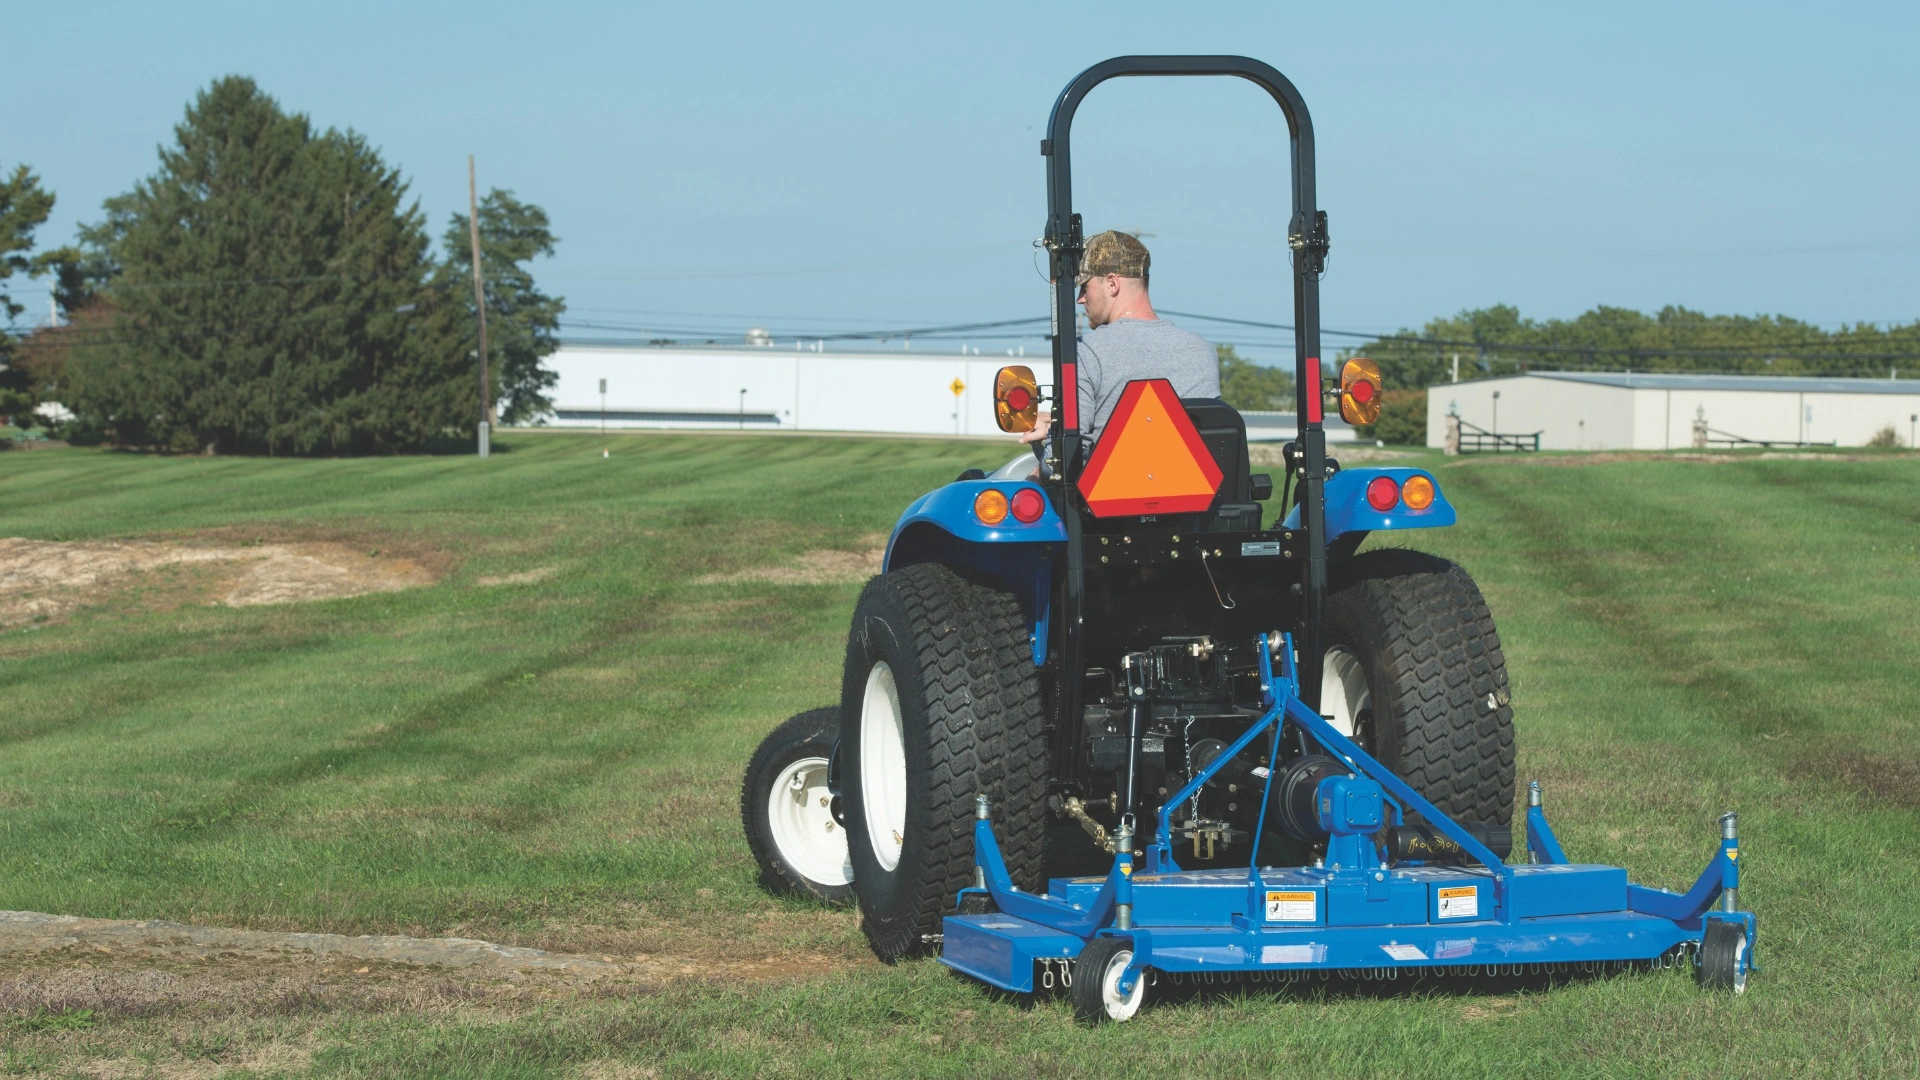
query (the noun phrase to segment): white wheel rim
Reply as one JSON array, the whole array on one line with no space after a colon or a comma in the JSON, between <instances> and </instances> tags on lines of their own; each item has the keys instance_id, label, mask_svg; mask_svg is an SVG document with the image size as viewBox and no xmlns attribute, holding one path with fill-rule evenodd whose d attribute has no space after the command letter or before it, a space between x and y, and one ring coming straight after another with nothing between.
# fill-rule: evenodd
<instances>
[{"instance_id":1,"label":"white wheel rim","mask_svg":"<svg viewBox=\"0 0 1920 1080\"><path fill-rule=\"evenodd\" d=\"M860 776L864 819L873 853L882 870L891 872L899 865L903 845L907 800L902 719L897 686L888 663L878 661L870 671L863 696L860 729Z\"/></svg>"},{"instance_id":2,"label":"white wheel rim","mask_svg":"<svg viewBox=\"0 0 1920 1080\"><path fill-rule=\"evenodd\" d=\"M1120 950L1110 960L1101 980L1102 1003L1109 1018L1118 1021L1130 1019L1139 1009L1143 1000L1146 981L1146 972L1140 973L1130 994L1122 996L1119 989L1120 981L1133 958L1132 950Z\"/></svg>"},{"instance_id":3,"label":"white wheel rim","mask_svg":"<svg viewBox=\"0 0 1920 1080\"><path fill-rule=\"evenodd\" d=\"M1742 994L1746 988L1748 971L1746 958L1748 949L1748 940L1743 930L1735 947L1733 962L1734 968L1732 989L1735 994Z\"/></svg>"},{"instance_id":4,"label":"white wheel rim","mask_svg":"<svg viewBox=\"0 0 1920 1080\"><path fill-rule=\"evenodd\" d=\"M1329 647L1324 654L1322 688L1322 711L1330 717L1330 724L1342 734L1352 738L1356 732L1355 722L1358 716L1371 706L1370 686L1364 666L1357 655L1343 647Z\"/></svg>"},{"instance_id":5,"label":"white wheel rim","mask_svg":"<svg viewBox=\"0 0 1920 1080\"><path fill-rule=\"evenodd\" d=\"M801 877L825 887L844 887L853 880L844 831L834 822L831 812L831 792L828 786L829 760L825 757L806 757L793 761L777 775L768 796L768 816L772 837L781 856Z\"/></svg>"}]
</instances>

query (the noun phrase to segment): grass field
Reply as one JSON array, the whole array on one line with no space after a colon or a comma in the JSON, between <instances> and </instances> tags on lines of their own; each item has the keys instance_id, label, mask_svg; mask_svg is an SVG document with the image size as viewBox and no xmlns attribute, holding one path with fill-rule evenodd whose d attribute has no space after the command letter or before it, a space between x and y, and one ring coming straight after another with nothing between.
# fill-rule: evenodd
<instances>
[{"instance_id":1,"label":"grass field","mask_svg":"<svg viewBox=\"0 0 1920 1080\"><path fill-rule=\"evenodd\" d=\"M1684 888L1713 851L1719 812L1742 812L1743 904L1761 913L1760 972L1741 999L1705 995L1679 973L1513 991L1225 996L1165 1004L1120 1027L1078 1029L1059 1000L1028 1006L989 994L928 961L886 968L868 958L852 916L770 897L756 883L737 820L738 772L759 737L788 714L833 700L855 582L816 553L870 550L906 501L969 465L997 465L1002 448L935 441L557 434L504 436L492 461L445 457L318 461L151 457L76 449L0 454L0 538L327 542L411 560L439 576L432 586L311 604L213 607L192 568L150 577L55 618L0 630L0 908L262 928L475 937L573 952L665 958L682 978L502 990L147 995L126 987L200 984L211 975L68 954L0 960L0 1070L34 1073L536 1076L757 1075L1071 1076L1920 1075L1920 460L1432 460L1463 524L1409 540L1467 565L1499 620L1514 686L1522 778L1540 778L1563 842L1576 860L1624 863L1641 883Z\"/></svg>"}]
</instances>

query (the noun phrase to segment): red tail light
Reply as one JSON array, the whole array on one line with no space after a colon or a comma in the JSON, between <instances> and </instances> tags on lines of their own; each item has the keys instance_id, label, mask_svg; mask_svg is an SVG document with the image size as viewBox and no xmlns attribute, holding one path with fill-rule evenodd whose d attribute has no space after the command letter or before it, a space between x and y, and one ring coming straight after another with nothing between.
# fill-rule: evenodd
<instances>
[{"instance_id":1,"label":"red tail light","mask_svg":"<svg viewBox=\"0 0 1920 1080\"><path fill-rule=\"evenodd\" d=\"M1400 496L1399 485L1390 477L1382 476L1374 479L1367 485L1366 496L1368 502L1375 510L1383 512L1389 511L1399 504Z\"/></svg>"},{"instance_id":2,"label":"red tail light","mask_svg":"<svg viewBox=\"0 0 1920 1080\"><path fill-rule=\"evenodd\" d=\"M1011 514L1017 520L1023 523L1032 523L1041 517L1045 509L1045 499L1038 490L1030 487L1024 487L1015 492L1011 500Z\"/></svg>"}]
</instances>

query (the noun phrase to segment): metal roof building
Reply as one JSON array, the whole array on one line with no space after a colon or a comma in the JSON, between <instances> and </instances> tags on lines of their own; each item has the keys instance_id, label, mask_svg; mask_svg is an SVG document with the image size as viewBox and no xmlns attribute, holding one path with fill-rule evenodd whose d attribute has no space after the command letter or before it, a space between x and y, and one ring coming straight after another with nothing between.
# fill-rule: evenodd
<instances>
[{"instance_id":1,"label":"metal roof building","mask_svg":"<svg viewBox=\"0 0 1920 1080\"><path fill-rule=\"evenodd\" d=\"M1431 386L1428 392L1427 445L1444 446L1448 413L1458 415L1464 428L1521 436L1539 435L1540 450L1667 449L1756 444L1861 446L1890 426L1905 446L1920 432L1920 380L1574 372L1531 372L1518 375Z\"/></svg>"}]
</instances>

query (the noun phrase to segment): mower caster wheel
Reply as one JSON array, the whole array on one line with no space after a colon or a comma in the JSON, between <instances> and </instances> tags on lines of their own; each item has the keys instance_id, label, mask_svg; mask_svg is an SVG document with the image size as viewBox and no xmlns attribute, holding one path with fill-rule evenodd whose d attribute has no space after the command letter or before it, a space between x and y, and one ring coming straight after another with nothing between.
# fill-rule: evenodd
<instances>
[{"instance_id":1,"label":"mower caster wheel","mask_svg":"<svg viewBox=\"0 0 1920 1080\"><path fill-rule=\"evenodd\" d=\"M1701 949L1698 974L1702 987L1713 990L1725 990L1739 995L1745 991L1747 983L1749 942L1745 927L1739 923L1727 920L1709 920Z\"/></svg>"},{"instance_id":2,"label":"mower caster wheel","mask_svg":"<svg viewBox=\"0 0 1920 1080\"><path fill-rule=\"evenodd\" d=\"M1120 993L1119 984L1134 955L1132 941L1116 937L1097 937L1088 943L1074 963L1070 994L1077 1021L1096 1024L1108 1021L1125 1021L1136 1015L1144 1000L1148 974L1142 970L1130 994Z\"/></svg>"},{"instance_id":3,"label":"mower caster wheel","mask_svg":"<svg viewBox=\"0 0 1920 1080\"><path fill-rule=\"evenodd\" d=\"M751 759L742 783L741 811L747 839L764 884L776 892L813 898L837 906L849 905L853 899L852 876L844 830L833 817L828 779L839 722L839 708L829 707L804 712L787 720L764 739Z\"/></svg>"},{"instance_id":4,"label":"mower caster wheel","mask_svg":"<svg viewBox=\"0 0 1920 1080\"><path fill-rule=\"evenodd\" d=\"M983 915L996 913L998 909L991 896L975 893L969 893L961 898L957 908L957 914L962 916L973 915Z\"/></svg>"}]
</instances>

